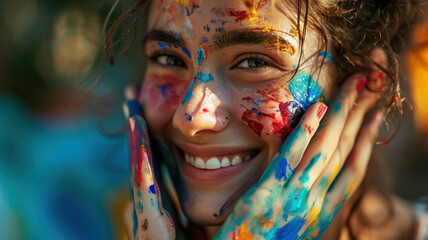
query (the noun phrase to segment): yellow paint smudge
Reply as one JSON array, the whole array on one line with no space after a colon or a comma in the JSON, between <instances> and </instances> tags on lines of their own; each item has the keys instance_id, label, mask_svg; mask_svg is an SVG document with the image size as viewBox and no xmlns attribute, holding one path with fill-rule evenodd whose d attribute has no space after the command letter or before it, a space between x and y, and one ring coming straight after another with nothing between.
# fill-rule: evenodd
<instances>
[{"instance_id":1,"label":"yellow paint smudge","mask_svg":"<svg viewBox=\"0 0 428 240\"><path fill-rule=\"evenodd\" d=\"M311 222L312 222L316 219L320 212L320 209L318 207L314 207L309 213L307 217L308 221Z\"/></svg>"},{"instance_id":2,"label":"yellow paint smudge","mask_svg":"<svg viewBox=\"0 0 428 240\"><path fill-rule=\"evenodd\" d=\"M235 235L235 240L252 240L254 236L249 232L248 231L248 227L246 225L242 224L240 227L240 229L238 237L236 236Z\"/></svg>"}]
</instances>

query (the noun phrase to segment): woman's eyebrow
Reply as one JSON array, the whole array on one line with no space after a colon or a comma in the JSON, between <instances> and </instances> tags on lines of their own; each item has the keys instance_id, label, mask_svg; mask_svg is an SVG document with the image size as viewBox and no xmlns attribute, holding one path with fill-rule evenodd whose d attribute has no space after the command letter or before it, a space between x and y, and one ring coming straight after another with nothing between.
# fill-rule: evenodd
<instances>
[{"instance_id":1,"label":"woman's eyebrow","mask_svg":"<svg viewBox=\"0 0 428 240\"><path fill-rule=\"evenodd\" d=\"M143 44L144 46L146 42L150 40L155 41L163 42L180 47L184 47L184 42L181 36L177 34L168 31L158 30L151 30L146 33L146 34L143 39Z\"/></svg>"},{"instance_id":2,"label":"woman's eyebrow","mask_svg":"<svg viewBox=\"0 0 428 240\"><path fill-rule=\"evenodd\" d=\"M233 30L225 31L220 33L216 33L214 36L216 46L220 49L230 46L242 44L262 44L267 45L272 47L285 46L294 46L290 42L285 39L274 32L267 32L262 29L256 29L250 28L252 29L245 29Z\"/></svg>"}]
</instances>

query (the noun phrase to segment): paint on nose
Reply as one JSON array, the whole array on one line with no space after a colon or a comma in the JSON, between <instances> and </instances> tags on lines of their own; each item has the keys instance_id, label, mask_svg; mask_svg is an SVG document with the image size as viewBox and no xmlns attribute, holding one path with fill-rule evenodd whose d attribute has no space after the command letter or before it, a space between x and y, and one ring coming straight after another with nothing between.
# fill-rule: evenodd
<instances>
[{"instance_id":1,"label":"paint on nose","mask_svg":"<svg viewBox=\"0 0 428 240\"><path fill-rule=\"evenodd\" d=\"M201 48L198 46L197 55L197 60L196 58L197 64L197 65L201 65L204 60L206 55L205 56L205 51Z\"/></svg>"},{"instance_id":2,"label":"paint on nose","mask_svg":"<svg viewBox=\"0 0 428 240\"><path fill-rule=\"evenodd\" d=\"M214 80L212 74L208 73L209 74L204 74L200 72L199 71L196 75L196 79L194 80L190 83L188 88L182 101L182 105L183 105L189 101L194 96L192 90L196 82L196 81L200 81L204 83L209 82Z\"/></svg>"}]
</instances>

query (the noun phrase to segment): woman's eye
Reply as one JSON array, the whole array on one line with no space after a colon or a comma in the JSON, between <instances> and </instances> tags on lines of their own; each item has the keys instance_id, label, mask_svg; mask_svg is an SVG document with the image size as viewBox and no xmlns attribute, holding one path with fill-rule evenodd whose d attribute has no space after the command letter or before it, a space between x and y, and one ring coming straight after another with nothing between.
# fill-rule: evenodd
<instances>
[{"instance_id":1,"label":"woman's eye","mask_svg":"<svg viewBox=\"0 0 428 240\"><path fill-rule=\"evenodd\" d=\"M247 58L243 60L242 60L235 65L234 68L247 69L252 69L254 70L259 68L263 68L270 65L266 60L259 58Z\"/></svg>"},{"instance_id":2,"label":"woman's eye","mask_svg":"<svg viewBox=\"0 0 428 240\"><path fill-rule=\"evenodd\" d=\"M171 55L166 54L162 55L155 56L151 59L156 63L157 63L161 65L175 67L185 67L185 63L178 57Z\"/></svg>"}]
</instances>

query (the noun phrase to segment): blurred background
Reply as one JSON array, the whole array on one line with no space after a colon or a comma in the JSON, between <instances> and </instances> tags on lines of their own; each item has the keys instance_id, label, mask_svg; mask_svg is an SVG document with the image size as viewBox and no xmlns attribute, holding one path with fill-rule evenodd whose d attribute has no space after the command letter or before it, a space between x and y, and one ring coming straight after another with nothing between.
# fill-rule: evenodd
<instances>
[{"instance_id":1,"label":"blurred background","mask_svg":"<svg viewBox=\"0 0 428 240\"><path fill-rule=\"evenodd\" d=\"M137 68L126 61L116 61L113 68L103 61L102 43L104 22L115 1L77 0L2 0L0 4L0 156L0 239L120 239L124 237L123 210L128 200L128 160L126 126L121 107L123 99L122 88L139 78ZM408 55L408 71L410 78L403 86L408 102L401 127L394 140L386 146L378 147L386 160L386 166L391 172L394 190L397 195L412 201L428 195L428 66L428 48L426 43ZM414 38L420 42L428 41L428 21L419 26ZM117 17L118 12L112 12L112 18ZM92 89L91 95L86 94Z\"/></svg>"}]
</instances>

